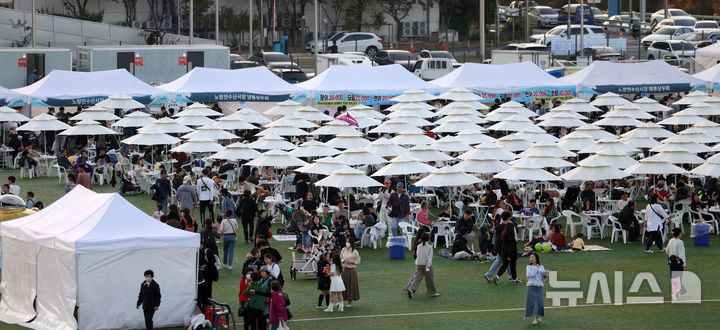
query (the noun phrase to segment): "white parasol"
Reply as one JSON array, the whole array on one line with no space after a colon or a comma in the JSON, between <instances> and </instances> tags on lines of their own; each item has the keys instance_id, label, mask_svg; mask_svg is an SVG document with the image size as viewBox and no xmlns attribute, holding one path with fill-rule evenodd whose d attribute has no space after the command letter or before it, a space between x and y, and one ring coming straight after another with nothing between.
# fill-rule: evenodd
<instances>
[{"instance_id":1,"label":"white parasol","mask_svg":"<svg viewBox=\"0 0 720 330\"><path fill-rule=\"evenodd\" d=\"M381 137L376 140L371 142L370 145L366 146L364 150L381 157L395 157L407 152L407 149L400 146L390 140L383 137Z\"/></svg>"},{"instance_id":2,"label":"white parasol","mask_svg":"<svg viewBox=\"0 0 720 330\"><path fill-rule=\"evenodd\" d=\"M216 159L222 159L230 161L247 160L255 159L263 154L249 147L246 143L237 142L227 146L222 150L210 156L211 158Z\"/></svg>"},{"instance_id":3,"label":"white parasol","mask_svg":"<svg viewBox=\"0 0 720 330\"><path fill-rule=\"evenodd\" d=\"M121 109L125 110L146 108L143 104L134 100L131 96L121 93L117 94L111 95L105 100L101 101L96 104L96 106L108 109Z\"/></svg>"},{"instance_id":4,"label":"white parasol","mask_svg":"<svg viewBox=\"0 0 720 330\"><path fill-rule=\"evenodd\" d=\"M136 111L126 115L121 119L110 126L117 127L143 127L148 126L156 121L150 114L140 111Z\"/></svg>"},{"instance_id":5,"label":"white parasol","mask_svg":"<svg viewBox=\"0 0 720 330\"><path fill-rule=\"evenodd\" d=\"M101 125L96 121L86 119L79 122L75 124L75 126L69 128L58 134L61 135L76 136L88 135L86 136L103 135L114 135L121 134L111 129Z\"/></svg>"},{"instance_id":6,"label":"white parasol","mask_svg":"<svg viewBox=\"0 0 720 330\"><path fill-rule=\"evenodd\" d=\"M77 121L85 120L104 121L113 121L121 119L107 109L96 105L85 109L80 113L70 118L70 120Z\"/></svg>"},{"instance_id":7,"label":"white parasol","mask_svg":"<svg viewBox=\"0 0 720 330\"><path fill-rule=\"evenodd\" d=\"M407 155L401 155L391 160L390 162L370 176L384 176L405 175L425 173L429 173L437 169L422 162L417 159Z\"/></svg>"},{"instance_id":8,"label":"white parasol","mask_svg":"<svg viewBox=\"0 0 720 330\"><path fill-rule=\"evenodd\" d=\"M325 144L321 142L315 140L311 140L301 144L297 149L291 151L290 154L295 157L318 157L333 156L341 153L340 151Z\"/></svg>"},{"instance_id":9,"label":"white parasol","mask_svg":"<svg viewBox=\"0 0 720 330\"><path fill-rule=\"evenodd\" d=\"M326 157L315 160L313 163L301 167L295 170L298 172L325 175L330 175L336 170L343 168L347 166L345 163L332 157Z\"/></svg>"},{"instance_id":10,"label":"white parasol","mask_svg":"<svg viewBox=\"0 0 720 330\"><path fill-rule=\"evenodd\" d=\"M416 182L414 186L421 187L459 187L471 185L482 181L480 179L452 166L446 166L436 170L426 177Z\"/></svg>"},{"instance_id":11,"label":"white parasol","mask_svg":"<svg viewBox=\"0 0 720 330\"><path fill-rule=\"evenodd\" d=\"M169 150L172 152L182 152L190 154L197 153L208 153L210 152L215 153L223 150L223 146L211 139L198 137L186 141L183 143Z\"/></svg>"},{"instance_id":12,"label":"white parasol","mask_svg":"<svg viewBox=\"0 0 720 330\"><path fill-rule=\"evenodd\" d=\"M258 140L248 144L248 147L255 149L262 150L271 150L275 149L280 150L292 150L296 148L295 145L287 141L283 138L279 136L273 135L269 135L259 138Z\"/></svg>"},{"instance_id":13,"label":"white parasol","mask_svg":"<svg viewBox=\"0 0 720 330\"><path fill-rule=\"evenodd\" d=\"M291 156L288 152L280 150L271 150L264 153L260 156L245 164L249 166L260 167L265 167L265 166L278 168L299 167L309 164L295 157Z\"/></svg>"}]
</instances>

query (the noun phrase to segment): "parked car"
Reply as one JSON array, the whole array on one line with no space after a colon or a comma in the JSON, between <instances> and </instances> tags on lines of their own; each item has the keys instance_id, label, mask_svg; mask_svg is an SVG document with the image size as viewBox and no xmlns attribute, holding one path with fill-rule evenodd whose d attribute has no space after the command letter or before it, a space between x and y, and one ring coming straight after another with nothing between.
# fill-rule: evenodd
<instances>
[{"instance_id":1,"label":"parked car","mask_svg":"<svg viewBox=\"0 0 720 330\"><path fill-rule=\"evenodd\" d=\"M693 32L692 28L679 26L666 26L643 38L642 38L641 42L644 47L647 47L655 41L666 40L678 40L683 39L687 36Z\"/></svg>"},{"instance_id":2,"label":"parked car","mask_svg":"<svg viewBox=\"0 0 720 330\"><path fill-rule=\"evenodd\" d=\"M696 49L703 48L709 46L713 44L712 40L704 40L702 41L701 41L696 44L695 45Z\"/></svg>"},{"instance_id":3,"label":"parked car","mask_svg":"<svg viewBox=\"0 0 720 330\"><path fill-rule=\"evenodd\" d=\"M419 59L414 65L413 69L413 73L418 77L422 79L427 81L436 79L441 77L453 71L453 64L451 60L447 58L428 58L424 59Z\"/></svg>"},{"instance_id":4,"label":"parked car","mask_svg":"<svg viewBox=\"0 0 720 330\"><path fill-rule=\"evenodd\" d=\"M695 31L699 31L712 32L720 31L720 26L717 21L711 20L704 20L702 21L697 21L694 25L693 27Z\"/></svg>"},{"instance_id":5,"label":"parked car","mask_svg":"<svg viewBox=\"0 0 720 330\"><path fill-rule=\"evenodd\" d=\"M622 29L623 32L629 32L631 27L630 19L630 15L613 15L603 22L603 27L607 30L614 30L619 31ZM637 16L633 16L633 23L637 23L639 20Z\"/></svg>"},{"instance_id":6,"label":"parked car","mask_svg":"<svg viewBox=\"0 0 720 330\"><path fill-rule=\"evenodd\" d=\"M382 43L382 39L374 33L366 32L339 32L328 40L328 49L334 45L337 46L337 53L352 51L358 51L363 52L372 58L378 51L383 49ZM310 48L313 53L314 49L311 43Z\"/></svg>"},{"instance_id":7,"label":"parked car","mask_svg":"<svg viewBox=\"0 0 720 330\"><path fill-rule=\"evenodd\" d=\"M538 43L543 44L549 47L551 46L552 41L568 37L567 36L567 25L560 25L543 34L538 34L530 36L530 41L533 43ZM584 25L584 33L586 38L591 38L601 36L605 37L605 32L602 27L593 25ZM581 25L570 25L570 35L579 35L581 30Z\"/></svg>"},{"instance_id":8,"label":"parked car","mask_svg":"<svg viewBox=\"0 0 720 330\"><path fill-rule=\"evenodd\" d=\"M647 48L647 60L653 60L658 59L667 61L670 65L679 65L683 59L693 57L696 49L692 44L683 40L667 40L663 41L655 41Z\"/></svg>"},{"instance_id":9,"label":"parked car","mask_svg":"<svg viewBox=\"0 0 720 330\"><path fill-rule=\"evenodd\" d=\"M558 23L558 14L555 10L550 7L546 6L534 6L529 9L528 16L529 24L533 26L537 26L539 28L556 26Z\"/></svg>"},{"instance_id":10,"label":"parked car","mask_svg":"<svg viewBox=\"0 0 720 330\"><path fill-rule=\"evenodd\" d=\"M248 60L232 60L230 63L230 69L240 69L254 67L259 66L261 65L257 62Z\"/></svg>"},{"instance_id":11,"label":"parked car","mask_svg":"<svg viewBox=\"0 0 720 330\"><path fill-rule=\"evenodd\" d=\"M309 80L306 74L298 65L293 63L287 62L285 63L275 63L268 66L268 69L287 82L295 84L301 82Z\"/></svg>"},{"instance_id":12,"label":"parked car","mask_svg":"<svg viewBox=\"0 0 720 330\"><path fill-rule=\"evenodd\" d=\"M570 4L570 20L571 24L580 24L580 4ZM584 25L594 25L594 15L592 10L589 5L584 5L583 15ZM558 24L567 24L568 20L568 5L564 5L561 9L558 16Z\"/></svg>"},{"instance_id":13,"label":"parked car","mask_svg":"<svg viewBox=\"0 0 720 330\"><path fill-rule=\"evenodd\" d=\"M447 51L435 51L423 50L418 53L418 60L422 59L431 58L445 58L450 60L453 66L453 68L457 68L463 64L457 62L457 61L451 53Z\"/></svg>"},{"instance_id":14,"label":"parked car","mask_svg":"<svg viewBox=\"0 0 720 330\"><path fill-rule=\"evenodd\" d=\"M408 51L402 50L382 50L377 52L376 56L373 60L379 65L399 64L403 66L410 71L412 71L417 60L416 56Z\"/></svg>"},{"instance_id":15,"label":"parked car","mask_svg":"<svg viewBox=\"0 0 720 330\"><path fill-rule=\"evenodd\" d=\"M704 41L708 41L712 42L713 37L716 40L720 39L720 31L709 32L707 31L696 31L686 36L683 40L689 42L698 48L698 44Z\"/></svg>"},{"instance_id":16,"label":"parked car","mask_svg":"<svg viewBox=\"0 0 720 330\"><path fill-rule=\"evenodd\" d=\"M587 47L582 50L579 55L571 57L571 59L576 61L578 56L590 57L591 61L618 61L624 59L621 53L617 50L611 47L603 46L595 46L591 47Z\"/></svg>"},{"instance_id":17,"label":"parked car","mask_svg":"<svg viewBox=\"0 0 720 330\"><path fill-rule=\"evenodd\" d=\"M247 60L253 61L263 66L267 66L274 63L283 63L292 62L289 56L283 53L279 52L261 52L253 55Z\"/></svg>"},{"instance_id":18,"label":"parked car","mask_svg":"<svg viewBox=\"0 0 720 330\"><path fill-rule=\"evenodd\" d=\"M321 35L320 39L321 38L318 42L314 42L314 40L310 40L306 42L305 49L308 52L314 53L316 44L318 47L318 52L323 54L324 50L324 46L326 45L323 44L324 40ZM331 45L333 40L336 40L338 36L342 33L347 33L352 31L342 30L340 31L333 32L329 34L326 34L331 36L328 39L328 43L327 47Z\"/></svg>"},{"instance_id":19,"label":"parked car","mask_svg":"<svg viewBox=\"0 0 720 330\"><path fill-rule=\"evenodd\" d=\"M605 12L596 7L592 7L591 9L593 13L594 19L597 21L607 20L608 18L608 14Z\"/></svg>"},{"instance_id":20,"label":"parked car","mask_svg":"<svg viewBox=\"0 0 720 330\"><path fill-rule=\"evenodd\" d=\"M515 0L517 1L512 1L508 7L511 8L520 8L520 9L524 8L525 4L525 1L523 0ZM529 7L538 6L538 4L536 1L532 0L529 1Z\"/></svg>"},{"instance_id":21,"label":"parked car","mask_svg":"<svg viewBox=\"0 0 720 330\"><path fill-rule=\"evenodd\" d=\"M538 51L548 51L549 47L545 45L538 43L512 43L503 47L502 50L517 50Z\"/></svg>"},{"instance_id":22,"label":"parked car","mask_svg":"<svg viewBox=\"0 0 720 330\"><path fill-rule=\"evenodd\" d=\"M689 19L695 21L696 19L683 10L678 8L672 8L667 10L669 15L668 18L676 18L680 17ZM660 9L651 15L650 21L652 26L657 25L661 20L665 19L664 13L664 9Z\"/></svg>"}]
</instances>

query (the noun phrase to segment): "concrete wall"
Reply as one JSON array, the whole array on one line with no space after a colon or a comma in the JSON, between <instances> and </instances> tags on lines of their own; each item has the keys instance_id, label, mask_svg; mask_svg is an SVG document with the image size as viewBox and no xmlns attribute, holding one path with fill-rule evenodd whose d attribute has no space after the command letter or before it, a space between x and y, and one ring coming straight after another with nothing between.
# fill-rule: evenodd
<instances>
[{"instance_id":1,"label":"concrete wall","mask_svg":"<svg viewBox=\"0 0 720 330\"><path fill-rule=\"evenodd\" d=\"M18 67L18 59L23 57L23 55L40 53L45 54L45 74L49 74L53 70L71 70L71 53L69 49L55 49L51 50L45 49L21 48L13 49L0 49L0 77L0 85L6 88L17 88L26 86L28 71L28 67Z\"/></svg>"},{"instance_id":2,"label":"concrete wall","mask_svg":"<svg viewBox=\"0 0 720 330\"><path fill-rule=\"evenodd\" d=\"M229 49L225 47L202 48L200 47L189 48L177 47L160 47L144 47L134 48L130 47L116 48L105 48L79 47L75 50L78 55L82 52L86 52L90 53L91 71L96 71L117 69L117 52L135 52L136 57L143 57L143 66L135 66L135 76L140 79L148 83L167 83L176 79L188 72L187 66L178 64L178 58L190 51L204 51L204 67L225 69L229 68ZM90 71L90 69L78 62L78 71Z\"/></svg>"}]
</instances>

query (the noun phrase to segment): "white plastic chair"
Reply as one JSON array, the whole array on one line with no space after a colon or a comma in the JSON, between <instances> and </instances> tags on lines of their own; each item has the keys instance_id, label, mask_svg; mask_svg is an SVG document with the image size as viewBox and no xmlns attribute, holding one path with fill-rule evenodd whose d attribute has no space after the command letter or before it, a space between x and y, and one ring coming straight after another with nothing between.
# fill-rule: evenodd
<instances>
[{"instance_id":1,"label":"white plastic chair","mask_svg":"<svg viewBox=\"0 0 720 330\"><path fill-rule=\"evenodd\" d=\"M627 235L628 235L627 231L622 228L622 226L618 220L618 219L613 216L608 217L612 223L613 227L613 229L611 235L611 243L615 242L619 237L620 236L615 234L622 234L624 244L627 244Z\"/></svg>"},{"instance_id":2,"label":"white plastic chair","mask_svg":"<svg viewBox=\"0 0 720 330\"><path fill-rule=\"evenodd\" d=\"M360 247L364 247L367 243L368 247L371 243L373 245L373 249L377 249L378 246L382 246L382 238L384 235L384 233L380 233L377 237L377 238L373 240L370 234L372 227L369 227L364 229L362 234L361 237L361 242Z\"/></svg>"},{"instance_id":3,"label":"white plastic chair","mask_svg":"<svg viewBox=\"0 0 720 330\"><path fill-rule=\"evenodd\" d=\"M581 216L574 212L570 210L565 210L561 212L564 217L565 215L566 221L565 232L563 233L567 234L568 229L570 229L571 234L571 238L576 236L576 231L575 227L578 226L582 226L583 224L582 220L578 221L573 221L573 216L578 218L581 219Z\"/></svg>"},{"instance_id":4,"label":"white plastic chair","mask_svg":"<svg viewBox=\"0 0 720 330\"><path fill-rule=\"evenodd\" d=\"M52 162L54 163L50 166L56 170L56 173L58 177L59 183L63 183L62 182L63 175L65 178L65 182L67 182L67 169L57 164L57 162Z\"/></svg>"},{"instance_id":5,"label":"white plastic chair","mask_svg":"<svg viewBox=\"0 0 720 330\"><path fill-rule=\"evenodd\" d=\"M406 247L410 250L412 250L412 241L414 237L414 233L420 228L414 226L407 222L400 222L398 225L402 232L402 236L405 237L406 241Z\"/></svg>"},{"instance_id":6,"label":"white plastic chair","mask_svg":"<svg viewBox=\"0 0 720 330\"><path fill-rule=\"evenodd\" d=\"M695 210L697 211L690 210L692 217L691 216L692 222L699 223L705 223L709 224L713 227L716 234L720 235L718 232L718 222L717 218L714 214L701 210ZM684 229L681 225L683 232L684 234Z\"/></svg>"},{"instance_id":7,"label":"white plastic chair","mask_svg":"<svg viewBox=\"0 0 720 330\"><path fill-rule=\"evenodd\" d=\"M528 218L527 222L528 226L527 226L526 230L528 234L528 241L531 241L534 236L534 235L537 230L537 233L542 233L542 230L544 222L544 217L542 216L533 216L529 218Z\"/></svg>"},{"instance_id":8,"label":"white plastic chair","mask_svg":"<svg viewBox=\"0 0 720 330\"><path fill-rule=\"evenodd\" d=\"M437 226L438 231L434 237L433 244L433 248L436 248L437 246L438 237L441 236L445 238L445 246L446 248L450 247L450 242L452 239L452 233L450 224L444 224Z\"/></svg>"},{"instance_id":9,"label":"white plastic chair","mask_svg":"<svg viewBox=\"0 0 720 330\"><path fill-rule=\"evenodd\" d=\"M580 217L582 221L582 224L587 234L587 238L591 240L592 236L593 230L597 230L602 240L604 237L604 235L601 224L601 218L592 217L581 213Z\"/></svg>"}]
</instances>

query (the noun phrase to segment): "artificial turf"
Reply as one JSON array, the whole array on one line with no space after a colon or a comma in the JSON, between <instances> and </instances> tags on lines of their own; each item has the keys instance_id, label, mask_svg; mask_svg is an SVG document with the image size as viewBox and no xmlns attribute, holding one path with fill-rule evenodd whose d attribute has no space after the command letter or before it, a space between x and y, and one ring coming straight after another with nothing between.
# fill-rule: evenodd
<instances>
[{"instance_id":1,"label":"artificial turf","mask_svg":"<svg viewBox=\"0 0 720 330\"><path fill-rule=\"evenodd\" d=\"M476 261L453 261L437 256L437 248L434 260L436 286L441 296L434 298L428 296L423 284L413 299L408 299L403 288L414 271L412 255L408 250L404 260L389 260L387 248L363 248L359 250L363 262L357 267L361 299L343 312L325 313L315 308L318 294L316 281L299 274L296 281L290 280L289 271L291 263L290 242L270 242L282 253L285 260L281 265L286 281L285 290L290 296L294 318L288 325L293 329L340 328L434 328L451 329L532 327L530 320L524 318L525 286L509 283L505 274L497 287L489 283L481 276L490 268L490 263L480 264ZM585 243L610 247L610 251L541 254L541 262L547 269L558 271L559 280L580 280L583 296L576 307L551 308L549 299L545 300L546 311L541 327L566 328L715 328L720 317L720 266L717 262L720 237L712 233L710 246L694 246L686 223L685 245L688 262L686 270L695 272L702 281L702 304L670 304L670 286L666 255L662 253L646 254L640 244L609 243L609 239L592 238ZM608 278L609 291L614 304L614 271L623 271L623 292L625 296L663 296L665 304L604 305L600 294L596 294L595 305L589 306L586 300L591 274L602 271ZM237 311L240 266L251 246L239 241L235 253L235 270L220 270L220 280L213 285L213 298L232 305L233 311ZM58 184L57 178L17 179L23 193L33 191L37 199L48 205L64 194L63 185ZM633 279L639 272L651 272L657 280L662 293L653 295L648 284L642 285L638 294L627 294ZM149 214L155 210L149 195L127 196L130 202ZM518 262L518 275L523 281L527 258L520 258ZM93 187L96 192L115 192L116 188L107 185ZM13 174L19 178L18 171L0 171L0 179ZM0 329L14 329L17 327L0 323Z\"/></svg>"}]
</instances>

